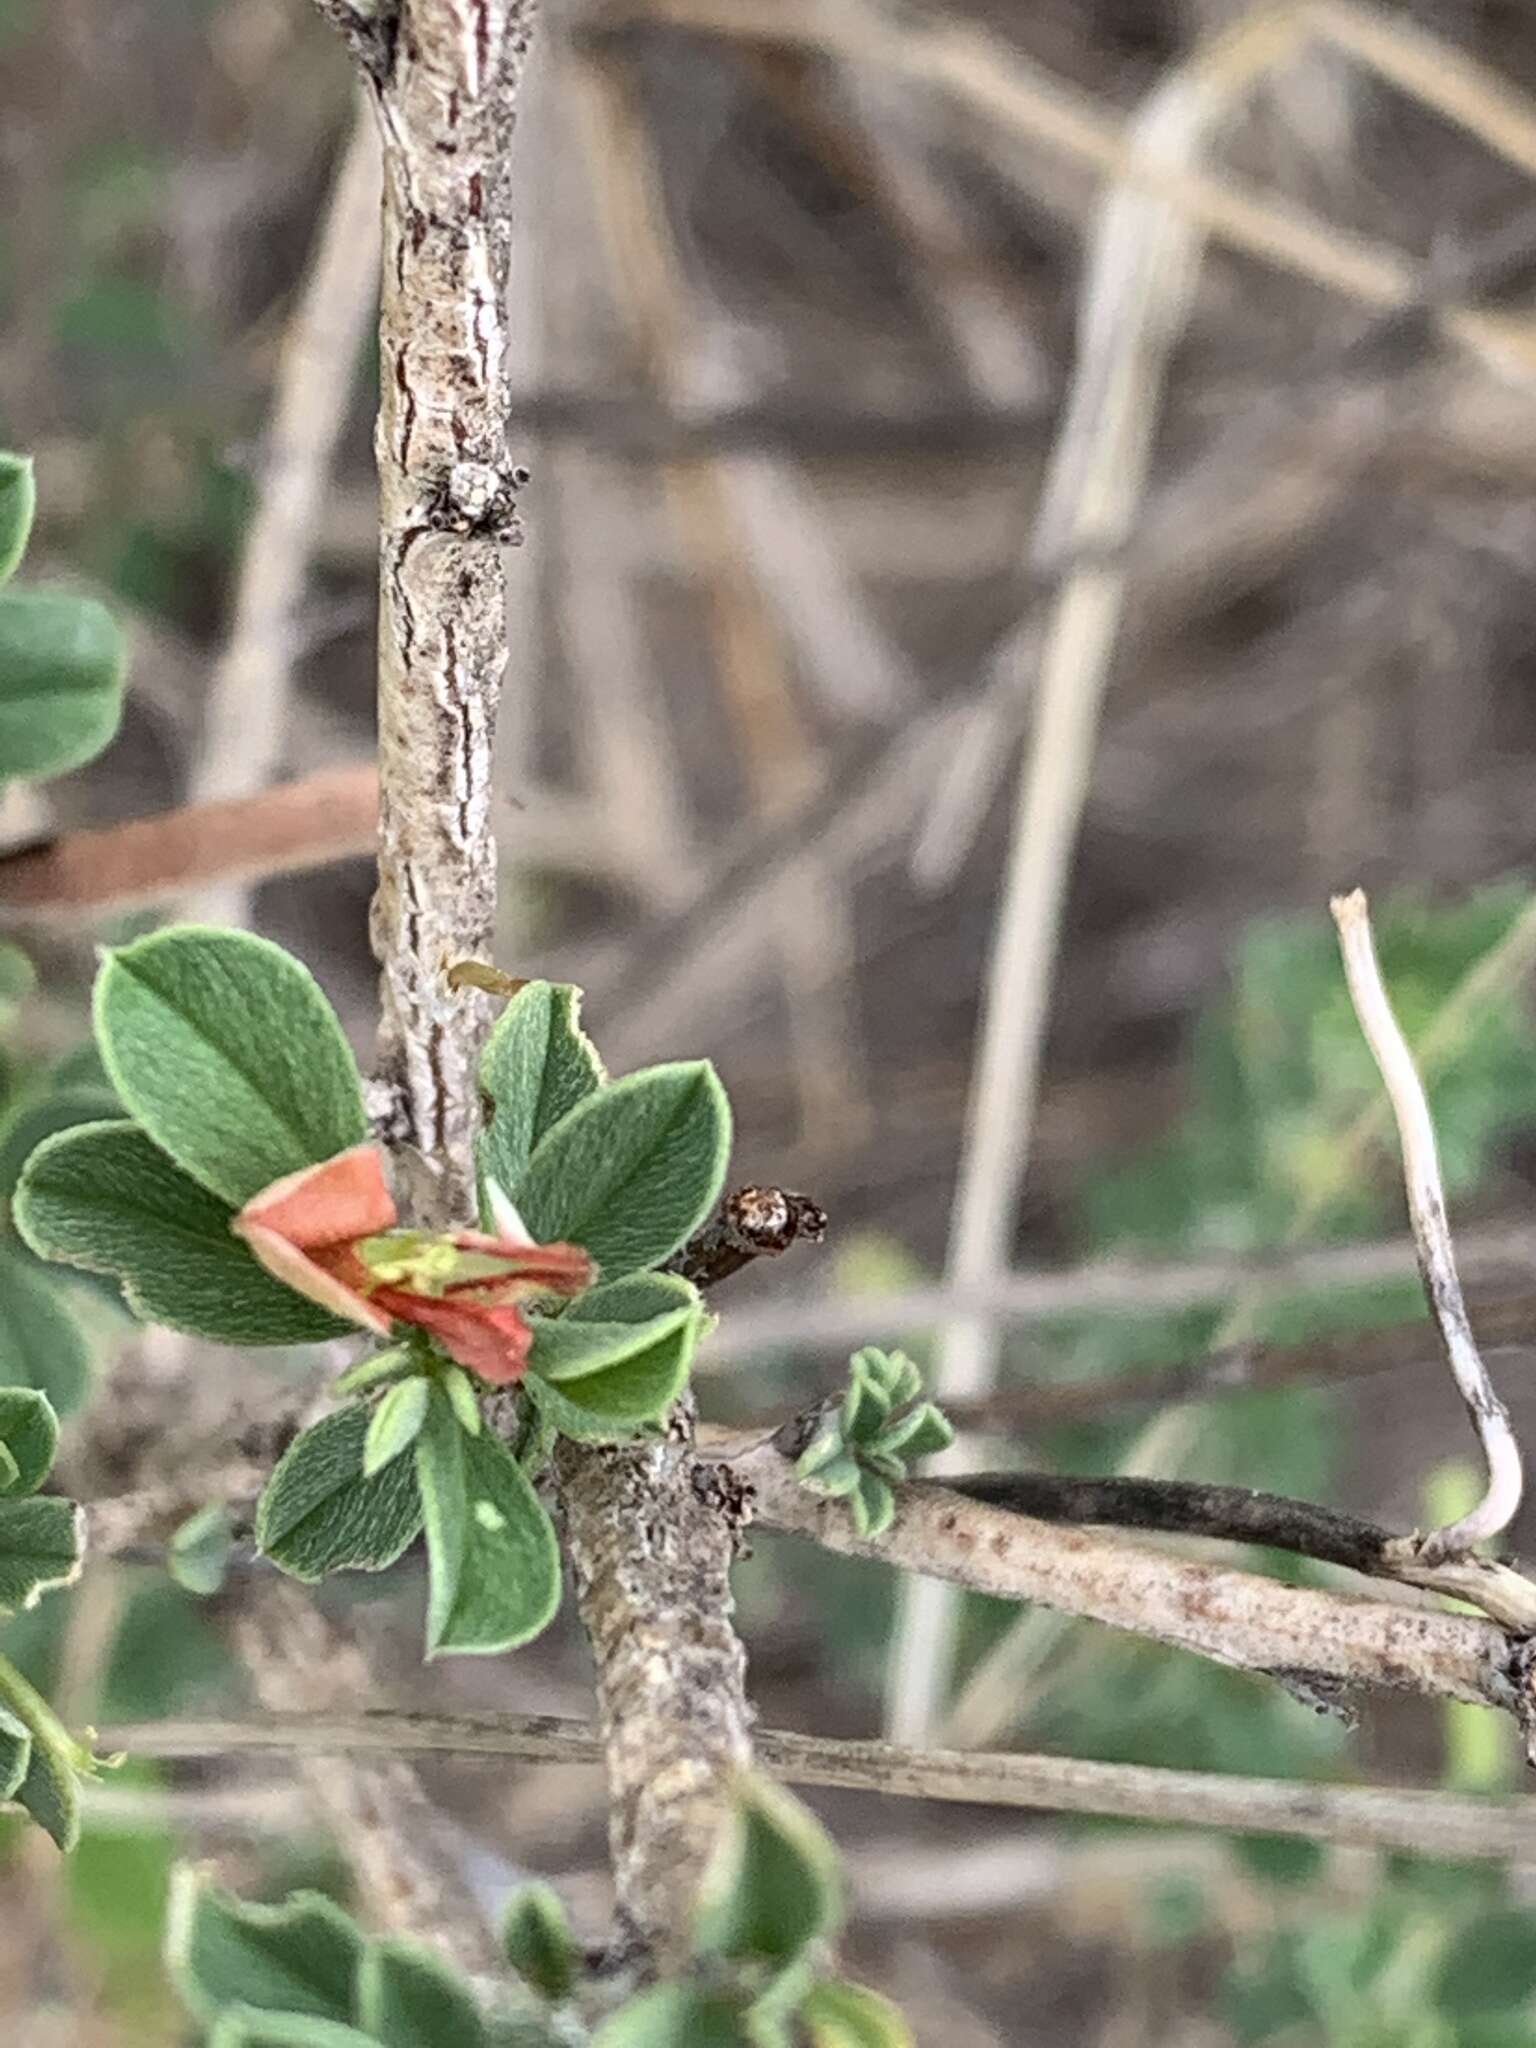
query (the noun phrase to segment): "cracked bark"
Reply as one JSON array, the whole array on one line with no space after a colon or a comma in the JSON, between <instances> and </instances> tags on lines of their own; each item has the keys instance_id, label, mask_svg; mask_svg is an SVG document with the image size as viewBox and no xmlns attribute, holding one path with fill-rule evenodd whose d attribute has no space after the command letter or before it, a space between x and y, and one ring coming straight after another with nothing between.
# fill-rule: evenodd
<instances>
[{"instance_id":1,"label":"cracked bark","mask_svg":"<svg viewBox=\"0 0 1536 2048\"><path fill-rule=\"evenodd\" d=\"M382 978L382 1016L373 1105L380 1132L394 1154L404 1206L422 1224L469 1220L473 1210L472 1148L478 1108L475 1070L489 1010L483 995L449 988L444 971L454 960L488 951L495 897L496 855L490 815L492 739L506 652L504 547L518 538L515 489L524 479L506 453L509 392L505 351L512 226L509 142L533 18L534 0L406 0L399 13L390 66L377 91L385 173L377 456L380 485L379 877L371 930Z\"/></svg>"},{"instance_id":2,"label":"cracked bark","mask_svg":"<svg viewBox=\"0 0 1536 2048\"><path fill-rule=\"evenodd\" d=\"M556 1466L582 1618L593 1649L610 1803L610 1841L623 1937L663 1968L684 1962L696 1885L721 1829L734 1776L753 1761L744 1649L733 1627L729 1575L741 1521L742 1495L724 1468L701 1461L694 1450L692 1404L679 1404L663 1440L595 1449L562 1442Z\"/></svg>"},{"instance_id":3,"label":"cracked bark","mask_svg":"<svg viewBox=\"0 0 1536 2048\"><path fill-rule=\"evenodd\" d=\"M511 240L510 131L534 10L533 0L404 0L379 95L385 174L378 459L381 499L379 884L371 924L384 987L373 1110L396 1163L398 1190L413 1221L440 1224L472 1216L478 1059L489 1007L482 993L449 986L446 968L489 951L497 870L489 810L495 708L507 652L503 546L518 538L514 492L526 478L509 464L505 313ZM616 1879L624 1929L662 1963L681 1953L697 1877L723 1817L731 1771L750 1760L742 1651L729 1621L734 1519L692 1453L690 1413L681 1410L663 1443L612 1450L563 1449L557 1468L584 1621L593 1645L610 1775Z\"/></svg>"}]
</instances>

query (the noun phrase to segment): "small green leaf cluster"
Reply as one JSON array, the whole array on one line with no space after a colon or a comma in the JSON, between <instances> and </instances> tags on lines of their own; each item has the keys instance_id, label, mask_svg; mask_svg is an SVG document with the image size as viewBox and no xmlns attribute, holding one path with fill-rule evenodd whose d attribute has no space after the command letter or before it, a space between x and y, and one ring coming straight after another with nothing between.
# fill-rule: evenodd
<instances>
[{"instance_id":1,"label":"small green leaf cluster","mask_svg":"<svg viewBox=\"0 0 1536 2048\"><path fill-rule=\"evenodd\" d=\"M72 1584L78 1575L84 1548L84 1515L74 1501L38 1492L52 1468L58 1441L58 1418L46 1396L31 1388L0 1388L0 1617L34 1607L46 1592ZM63 1850L73 1847L80 1831L79 1786L99 1770L88 1741L72 1736L45 1701L7 1659L0 1657L0 1803L15 1803L27 1810Z\"/></svg>"},{"instance_id":2,"label":"small green leaf cluster","mask_svg":"<svg viewBox=\"0 0 1536 2048\"><path fill-rule=\"evenodd\" d=\"M187 1868L174 1881L167 1936L169 1970L185 2003L207 2030L209 2048L618 2048L912 2048L911 2034L894 2006L867 1988L818 1972L819 1952L837 1934L843 1912L835 1849L817 1822L795 1799L754 1777L742 1778L725 1835L700 1890L690 1964L679 1978L648 1988L593 2025L585 2014L602 1999L556 1894L543 1884L522 1888L510 1903L504 1926L504 1949L525 1991L514 2009L490 2012L440 1960L405 1943L367 1939L346 1914L322 1896L301 1893L279 1906L245 1904L208 1886Z\"/></svg>"},{"instance_id":3,"label":"small green leaf cluster","mask_svg":"<svg viewBox=\"0 0 1536 2048\"><path fill-rule=\"evenodd\" d=\"M1260 1940L1250 1940L1224 1986L1225 2017L1238 2041L1253 2048L1305 2039L1380 2044L1380 2048L1516 2048L1536 2037L1536 1913L1509 1902L1504 1874L1497 1866L1432 1865L1401 1858L1389 1865L1375 1897L1357 1909L1286 1917L1288 1923ZM1317 1854L1314 1845L1288 1845L1313 1852L1288 1878L1293 1895L1314 1879Z\"/></svg>"},{"instance_id":4,"label":"small green leaf cluster","mask_svg":"<svg viewBox=\"0 0 1536 2048\"><path fill-rule=\"evenodd\" d=\"M921 1370L906 1354L867 1347L851 1356L849 1384L839 1406L828 1414L795 1466L798 1480L811 1492L846 1500L857 1534L868 1539L884 1534L895 1511L893 1487L906 1479L911 1461L946 1448L954 1439L953 1429L939 1408L921 1397Z\"/></svg>"},{"instance_id":5,"label":"small green leaf cluster","mask_svg":"<svg viewBox=\"0 0 1536 2048\"><path fill-rule=\"evenodd\" d=\"M497 1654L527 1642L546 1626L560 1604L560 1561L555 1532L531 1479L556 1433L587 1441L614 1441L658 1424L682 1391L705 1318L698 1291L676 1276L649 1270L668 1257L714 1207L725 1171L730 1115L719 1082L705 1063L676 1063L609 1082L578 1021L575 990L535 981L520 991L497 1022L484 1057L482 1080L491 1109L480 1150L484 1222L495 1230L511 1202L536 1241L580 1243L598 1263L602 1280L568 1307L527 1317L533 1334L522 1392L525 1427L517 1455L484 1427L473 1383L418 1336L365 1360L342 1380L338 1391L369 1397L305 1431L284 1456L259 1504L257 1546L284 1570L309 1581L341 1569L383 1570L424 1530L430 1574L426 1654Z\"/></svg>"},{"instance_id":6,"label":"small green leaf cluster","mask_svg":"<svg viewBox=\"0 0 1536 2048\"><path fill-rule=\"evenodd\" d=\"M46 779L82 765L106 747L117 729L122 703L123 649L115 622L100 603L71 592L8 589L30 537L36 501L31 459L0 450L0 784L9 778Z\"/></svg>"},{"instance_id":7,"label":"small green leaf cluster","mask_svg":"<svg viewBox=\"0 0 1536 2048\"><path fill-rule=\"evenodd\" d=\"M367 1939L347 1915L320 1894L298 1894L278 1907L244 1904L203 1884L192 1870L182 1868L173 1882L167 1937L168 1966L182 1998L207 2031L208 2048L426 2048L516 2048L529 2037L488 2022L468 1988L434 1956L403 1942Z\"/></svg>"}]
</instances>

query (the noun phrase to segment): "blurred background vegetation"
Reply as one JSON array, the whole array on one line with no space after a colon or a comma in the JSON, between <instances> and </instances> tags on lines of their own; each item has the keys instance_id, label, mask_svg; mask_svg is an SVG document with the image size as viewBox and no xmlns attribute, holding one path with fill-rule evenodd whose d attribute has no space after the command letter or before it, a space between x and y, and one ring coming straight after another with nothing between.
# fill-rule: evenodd
<instances>
[{"instance_id":1,"label":"blurred background vegetation","mask_svg":"<svg viewBox=\"0 0 1536 2048\"><path fill-rule=\"evenodd\" d=\"M934 1352L934 1323L881 1307L941 1280L974 1043L1040 641L1064 568L1038 518L1054 440L1081 369L1077 317L1101 182L1039 135L877 70L782 46L652 36L599 63L540 52L520 126L515 376L531 468L499 782L504 968L582 981L588 1022L615 1068L684 1051L716 1059L739 1111L738 1175L807 1189L833 1216L828 1248L738 1283L703 1388L708 1413L755 1416L838 1384L853 1340ZM1414 1318L1395 1156L1337 966L1326 895L1360 881L1376 894L1386 978L1426 1064L1474 1306L1531 1282L1536 1040L1531 1003L1536 512L1536 200L1487 99L1459 126L1328 39L1299 42L1222 127L1219 173L1400 254L1410 283L1395 310L1213 245L1168 369L1125 556L1129 581L1066 914L1014 1270L1058 1281L1006 1319L1006 1383L1104 1389L1023 1440L976 1444L977 1463L1177 1472L1319 1497L1409 1528L1465 1492L1463 1416L1426 1341L1414 1369L1136 1405L1135 1377L1243 1340L1291 1343ZM256 511L292 454L273 436L274 391L354 117L348 62L306 0L0 0L0 441L37 454L41 514L26 569L108 598L133 649L123 737L91 768L0 800L0 849L250 786L369 758L374 547L367 346L311 349L300 424L341 436L304 535L300 602L267 633L252 737L227 662ZM818 1801L848 1855L855 1909L850 1965L905 2003L924 2042L1512 2048L1536 2028L1536 1863L1504 1869L961 1809L888 1806L851 1793ZM193 1852L251 1896L348 1882L281 1761L130 1767L97 1792L76 1858L9 1824L0 1843L0 2019L27 2048L149 2048L185 2038L157 1957L168 1867ZM1512 1733L1476 1709L1369 1700L1349 1727L1254 1681L1076 1623L971 1601L947 1739L1226 1770L1504 1789L1519 1783ZM72 1719L111 1723L247 1704L223 1631L239 1582L205 1600L151 1569L106 1564L3 1634ZM886 1573L761 1538L738 1576L755 1692L767 1723L856 1735L878 1728L893 1609ZM10 920L40 983L5 1009L1 1165L13 1177L23 1138L102 1099L83 1042L94 944L211 898L195 874L155 900ZM965 0L995 66L1039 65L1117 123L1245 10L1234 0ZM39 1379L72 1411L72 1484L101 1495L157 1351L98 1293L49 1294L0 1226L0 1375ZM543 1873L594 1931L608 1910L602 1784L585 1768L432 1764L428 1774L489 1897ZM388 1701L585 1714L589 1673L571 1621L512 1662L420 1669L411 1566L352 1597ZM234 909L314 962L362 1048L372 1027L364 855L235 887ZM1536 93L1536 28L1525 5L1413 0L1373 19L1438 32L1522 93ZM1449 302L1501 321L1502 363L1445 340ZM1530 1345L1494 1360L1527 1442L1536 1423ZM1188 1284L1108 1289L1151 1263ZM689 438L668 421L691 408L728 424Z\"/></svg>"}]
</instances>

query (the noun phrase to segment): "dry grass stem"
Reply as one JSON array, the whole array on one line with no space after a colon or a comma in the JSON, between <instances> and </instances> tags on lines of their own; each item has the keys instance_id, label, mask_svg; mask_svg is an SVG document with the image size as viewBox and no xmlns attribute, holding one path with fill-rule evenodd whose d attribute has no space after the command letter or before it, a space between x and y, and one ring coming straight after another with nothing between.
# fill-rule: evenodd
<instances>
[{"instance_id":1,"label":"dry grass stem","mask_svg":"<svg viewBox=\"0 0 1536 2048\"><path fill-rule=\"evenodd\" d=\"M1350 996L1393 1108L1401 1144L1406 1194L1426 1297L1455 1380L1481 1444L1487 1465L1487 1484L1481 1503L1455 1522L1422 1538L1419 1548L1426 1561L1439 1562L1503 1532L1518 1511L1523 1491L1522 1459L1508 1413L1493 1388L1470 1327L1446 1213L1433 1124L1423 1086L1381 979L1364 892L1357 890L1332 900Z\"/></svg>"}]
</instances>

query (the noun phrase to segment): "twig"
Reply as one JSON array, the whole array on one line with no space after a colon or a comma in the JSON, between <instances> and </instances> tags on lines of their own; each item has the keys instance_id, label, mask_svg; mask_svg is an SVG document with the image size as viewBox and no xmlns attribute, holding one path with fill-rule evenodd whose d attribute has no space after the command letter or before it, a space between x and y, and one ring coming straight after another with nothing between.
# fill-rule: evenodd
<instances>
[{"instance_id":1,"label":"twig","mask_svg":"<svg viewBox=\"0 0 1536 2048\"><path fill-rule=\"evenodd\" d=\"M268 785L283 756L298 607L337 441L347 414L364 332L376 299L380 175L377 125L363 92L336 172L307 275L283 341L275 378L273 407L255 511L244 543L227 644L209 683L199 753L189 776L189 797L197 804L248 796ZM244 890L226 883L215 900L200 900L198 910L212 922L241 923L245 918Z\"/></svg>"},{"instance_id":2,"label":"twig","mask_svg":"<svg viewBox=\"0 0 1536 2048\"><path fill-rule=\"evenodd\" d=\"M1375 70L1380 76L1465 129L1526 174L1536 176L1536 106L1503 75L1478 62L1461 49L1412 21L1339 0L1319 0L1306 8L1310 28Z\"/></svg>"},{"instance_id":3,"label":"twig","mask_svg":"<svg viewBox=\"0 0 1536 2048\"><path fill-rule=\"evenodd\" d=\"M886 1796L1100 1815L1200 1828L1225 1827L1449 1857L1529 1858L1536 1847L1536 1815L1528 1798L1475 1799L1397 1787L1345 1786L1201 1773L1044 1755L906 1750L882 1743L838 1740L762 1729L755 1740L762 1765L788 1782L878 1792ZM271 1716L259 1722L191 1719L121 1724L102 1730L103 1745L143 1759L213 1758L239 1754L438 1755L597 1764L603 1758L600 1736L587 1724L547 1717L372 1712Z\"/></svg>"},{"instance_id":4,"label":"twig","mask_svg":"<svg viewBox=\"0 0 1536 2048\"><path fill-rule=\"evenodd\" d=\"M0 919L88 917L109 909L139 908L204 884L244 885L372 853L378 829L378 769L369 761L327 769L244 798L183 807L126 823L75 830L0 854ZM530 867L595 879L657 913L678 900L671 879L636 861L628 822L600 803L544 790L525 790L518 800L515 826L518 856Z\"/></svg>"},{"instance_id":5,"label":"twig","mask_svg":"<svg viewBox=\"0 0 1536 2048\"><path fill-rule=\"evenodd\" d=\"M377 774L372 762L330 769L244 797L196 804L120 824L73 830L44 842L0 855L0 915L93 915L108 909L140 907L187 889L222 884L236 886L365 854L374 846L377 822Z\"/></svg>"},{"instance_id":6,"label":"twig","mask_svg":"<svg viewBox=\"0 0 1536 2048\"><path fill-rule=\"evenodd\" d=\"M952 1476L948 1487L964 1497L1054 1522L1124 1528L1259 1545L1472 1602L1504 1626L1525 1634L1536 1632L1536 1585L1510 1566L1479 1558L1432 1561L1421 1556L1408 1540L1358 1517L1316 1504L1248 1489L1175 1479L1126 1476L1083 1478L1040 1472L1003 1472Z\"/></svg>"},{"instance_id":7,"label":"twig","mask_svg":"<svg viewBox=\"0 0 1536 2048\"><path fill-rule=\"evenodd\" d=\"M730 1575L740 1523L740 1493L700 1464L694 1452L691 1408L681 1403L664 1438L638 1446L586 1447L562 1441L554 1460L581 1612L595 1661L604 1757L608 1773L610 1845L622 1928L665 1966L685 1957L697 1884L718 1839L732 1778L752 1761L751 1712L745 1697L745 1653L732 1625Z\"/></svg>"},{"instance_id":8,"label":"twig","mask_svg":"<svg viewBox=\"0 0 1536 2048\"><path fill-rule=\"evenodd\" d=\"M379 880L371 928L383 986L375 1107L400 1169L405 1202L417 1222L465 1221L473 1212L473 1141L478 1113L476 1063L489 1012L484 997L449 989L443 971L453 960L489 954L497 866L490 820L492 735L507 647L504 548L518 537L515 492L523 479L507 454L505 330L511 244L510 128L532 27L529 0L483 0L473 10L405 0L387 87L379 96L385 176L378 457L380 483Z\"/></svg>"},{"instance_id":9,"label":"twig","mask_svg":"<svg viewBox=\"0 0 1536 2048\"><path fill-rule=\"evenodd\" d=\"M668 1263L666 1268L706 1290L760 1258L780 1256L797 1243L820 1244L826 1236L827 1214L811 1198L779 1188L748 1185L735 1190L724 1199L716 1216L706 1223Z\"/></svg>"},{"instance_id":10,"label":"twig","mask_svg":"<svg viewBox=\"0 0 1536 2048\"><path fill-rule=\"evenodd\" d=\"M1086 565L1064 584L1045 632L1030 745L1020 783L1002 899L998 910L951 1227L948 1276L960 1286L984 1283L1005 1270L1032 1139L1042 1053L1068 881L1086 799L1098 724L1125 597L1124 573ZM1096 222L1084 286L1073 388L1036 518L1032 555L1123 544L1144 489L1167 361L1191 306L1202 250L1200 230L1162 200L1122 187L1110 193ZM1292 14L1265 8L1251 14L1159 84L1132 125L1136 148L1150 160L1181 167L1201 159L1218 125L1262 73L1292 49L1300 30ZM886 1722L894 1739L925 1740L948 1687L957 1609L951 1590L930 1580L904 1583L889 1655ZM960 1318L945 1329L932 1382L937 1399L982 1393L996 1378L997 1327L982 1319Z\"/></svg>"},{"instance_id":11,"label":"twig","mask_svg":"<svg viewBox=\"0 0 1536 2048\"><path fill-rule=\"evenodd\" d=\"M1320 1691L1359 1686L1388 1687L1493 1705L1514 1713L1530 1734L1525 1649L1491 1620L1292 1586L1214 1564L1192 1562L1087 1529L1063 1527L970 1501L940 1485L915 1482L899 1489L894 1522L880 1539L860 1539L842 1502L819 1499L799 1484L792 1464L770 1444L759 1443L730 1458L730 1470L751 1492L752 1518L762 1527L810 1537L832 1551L868 1558L1004 1598L1032 1602L1195 1652L1221 1663Z\"/></svg>"},{"instance_id":12,"label":"twig","mask_svg":"<svg viewBox=\"0 0 1536 2048\"><path fill-rule=\"evenodd\" d=\"M1523 1487L1522 1461L1508 1413L1492 1387L1468 1320L1446 1214L1433 1125L1421 1082L1381 980L1364 893L1360 889L1332 901L1350 994L1357 1016L1390 1097L1402 1147L1405 1188L1426 1297L1456 1383L1483 1448L1489 1478L1482 1501L1466 1515L1418 1540L1419 1553L1428 1561L1438 1562L1503 1532L1519 1508Z\"/></svg>"}]
</instances>

